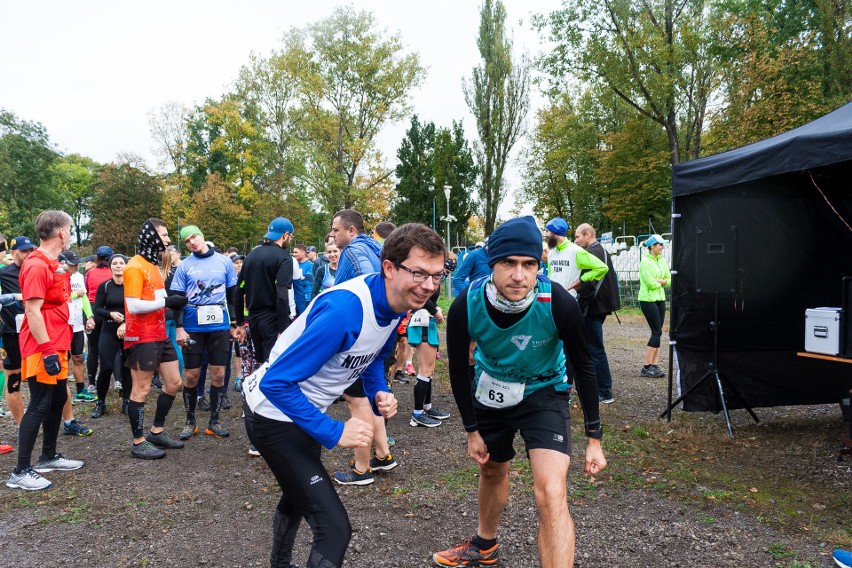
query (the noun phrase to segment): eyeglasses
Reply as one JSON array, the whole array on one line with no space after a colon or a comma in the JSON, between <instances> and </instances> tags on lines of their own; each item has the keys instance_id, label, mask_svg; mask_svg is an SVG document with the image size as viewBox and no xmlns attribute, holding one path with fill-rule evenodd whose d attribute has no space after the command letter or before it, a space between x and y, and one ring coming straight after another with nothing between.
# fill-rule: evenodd
<instances>
[{"instance_id":1,"label":"eyeglasses","mask_svg":"<svg viewBox=\"0 0 852 568\"><path fill-rule=\"evenodd\" d=\"M395 266L400 269L402 269L411 274L412 278L415 283L425 283L430 277L433 284L437 286L441 284L444 281L446 277L443 273L439 275L425 273L418 271L414 271L400 263L396 263Z\"/></svg>"}]
</instances>

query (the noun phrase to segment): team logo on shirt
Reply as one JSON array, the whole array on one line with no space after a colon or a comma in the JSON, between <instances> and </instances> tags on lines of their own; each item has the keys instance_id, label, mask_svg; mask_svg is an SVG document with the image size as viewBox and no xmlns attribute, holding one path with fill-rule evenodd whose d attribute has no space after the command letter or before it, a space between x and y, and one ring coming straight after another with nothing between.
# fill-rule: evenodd
<instances>
[{"instance_id":1,"label":"team logo on shirt","mask_svg":"<svg viewBox=\"0 0 852 568\"><path fill-rule=\"evenodd\" d=\"M516 335L511 338L511 342L521 351L525 350L529 342L532 337L531 335Z\"/></svg>"},{"instance_id":2,"label":"team logo on shirt","mask_svg":"<svg viewBox=\"0 0 852 568\"><path fill-rule=\"evenodd\" d=\"M322 480L321 476L317 475L315 475L311 478L310 483L312 485L313 485L320 482Z\"/></svg>"}]
</instances>

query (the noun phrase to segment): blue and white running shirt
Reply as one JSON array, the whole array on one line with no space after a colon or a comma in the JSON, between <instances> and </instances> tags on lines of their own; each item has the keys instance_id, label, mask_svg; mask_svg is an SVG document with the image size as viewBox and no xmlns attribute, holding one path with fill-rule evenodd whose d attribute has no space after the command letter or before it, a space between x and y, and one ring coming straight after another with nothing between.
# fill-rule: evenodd
<instances>
[{"instance_id":1,"label":"blue and white running shirt","mask_svg":"<svg viewBox=\"0 0 852 568\"><path fill-rule=\"evenodd\" d=\"M377 392L389 390L384 375L384 361L394 347L397 325L405 314L395 313L388 304L383 279L380 273L356 278L327 290L315 298L304 312L278 338L266 363L244 381L243 393L252 412L270 419L294 423L327 448L333 448L342 436L344 424L326 415L327 408L359 377L363 380L364 390L372 406Z\"/></svg>"},{"instance_id":2,"label":"blue and white running shirt","mask_svg":"<svg viewBox=\"0 0 852 568\"><path fill-rule=\"evenodd\" d=\"M230 321L227 307L226 288L237 285L237 277L232 261L218 252L210 256L202 258L192 254L178 265L171 284L171 290L185 293L188 299L183 318L184 329L189 332L206 332L230 330Z\"/></svg>"}]
</instances>

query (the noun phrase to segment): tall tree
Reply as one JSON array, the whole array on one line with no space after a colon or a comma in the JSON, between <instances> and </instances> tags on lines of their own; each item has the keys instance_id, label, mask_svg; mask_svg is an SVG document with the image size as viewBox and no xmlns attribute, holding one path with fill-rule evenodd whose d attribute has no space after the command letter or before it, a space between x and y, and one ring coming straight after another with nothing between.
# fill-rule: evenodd
<instances>
[{"instance_id":1,"label":"tall tree","mask_svg":"<svg viewBox=\"0 0 852 568\"><path fill-rule=\"evenodd\" d=\"M797 2L774 0L757 2L750 0L727 0L716 7L714 19L719 22L718 33L722 47L719 52L725 71L724 102L715 116L707 138L713 152L722 151L764 139L804 124L847 102L852 96L852 20L850 16L850 3L824 0L804 0Z\"/></svg>"},{"instance_id":2,"label":"tall tree","mask_svg":"<svg viewBox=\"0 0 852 568\"><path fill-rule=\"evenodd\" d=\"M636 112L666 130L671 164L701 156L701 142L708 102L719 87L720 71L710 31L711 19L704 0L577 0L546 16L534 19L538 29L548 29L555 48L539 60L540 67L556 83L577 79L586 84L603 86L612 91Z\"/></svg>"},{"instance_id":3,"label":"tall tree","mask_svg":"<svg viewBox=\"0 0 852 568\"><path fill-rule=\"evenodd\" d=\"M435 131L434 123L421 124L416 114L411 117L411 125L397 152L396 176L398 181L396 185L396 199L392 211L392 219L398 224L417 222L432 226L433 204L436 197L433 159Z\"/></svg>"},{"instance_id":4,"label":"tall tree","mask_svg":"<svg viewBox=\"0 0 852 568\"><path fill-rule=\"evenodd\" d=\"M95 245L108 245L119 251L129 254L134 252L140 227L147 218L161 216L162 193L155 177L140 167L140 161L129 155L121 163L105 165L99 175L91 205L92 215L92 240Z\"/></svg>"},{"instance_id":5,"label":"tall tree","mask_svg":"<svg viewBox=\"0 0 852 568\"><path fill-rule=\"evenodd\" d=\"M64 209L68 204L68 197L66 193L55 191L52 186L53 166L59 156L50 140L46 129L39 123L22 120L9 111L0 109L0 218L5 218L4 231L14 235L30 235L34 237L34 219L41 211L47 209Z\"/></svg>"},{"instance_id":6,"label":"tall tree","mask_svg":"<svg viewBox=\"0 0 852 568\"><path fill-rule=\"evenodd\" d=\"M149 112L149 130L155 142L155 152L161 159L160 166L178 177L183 176L185 167L187 140L186 141L187 124L190 114L189 109L181 103L172 101L165 104L155 111Z\"/></svg>"},{"instance_id":7,"label":"tall tree","mask_svg":"<svg viewBox=\"0 0 852 568\"><path fill-rule=\"evenodd\" d=\"M498 208L506 193L503 176L510 151L525 131L525 122L529 104L529 65L525 58L513 63L512 46L505 27L506 11L501 0L486 0L482 8L477 44L483 62L473 70L471 80L463 83L466 103L475 117L479 139L476 151L481 178L480 197L486 233L490 233L495 227Z\"/></svg>"},{"instance_id":8,"label":"tall tree","mask_svg":"<svg viewBox=\"0 0 852 568\"><path fill-rule=\"evenodd\" d=\"M91 202L94 192L94 186L101 166L88 157L73 154L63 157L54 163L52 172L53 186L59 193L67 196L68 202L68 211L74 222L76 244L78 248L87 240L90 232L91 210Z\"/></svg>"},{"instance_id":9,"label":"tall tree","mask_svg":"<svg viewBox=\"0 0 852 568\"><path fill-rule=\"evenodd\" d=\"M311 141L309 170L305 178L325 210L330 212L352 206L356 179L368 190L384 181L393 171L384 168L369 175L364 163L382 126L401 119L409 113L409 93L422 81L425 72L416 53L405 53L399 34L391 35L379 28L373 14L348 7L337 7L331 17L307 27L308 44L307 53L311 53L309 87L306 94L309 116L305 124L307 137Z\"/></svg>"},{"instance_id":10,"label":"tall tree","mask_svg":"<svg viewBox=\"0 0 852 568\"><path fill-rule=\"evenodd\" d=\"M461 235L466 241L471 240L466 237L468 222L474 213L475 205L471 190L475 186L479 171L473 154L464 133L462 122L453 121L452 128L439 128L435 133L432 159L434 183L436 190L438 204L442 203L443 188L450 186L450 215L456 219L451 225L451 235Z\"/></svg>"}]
</instances>

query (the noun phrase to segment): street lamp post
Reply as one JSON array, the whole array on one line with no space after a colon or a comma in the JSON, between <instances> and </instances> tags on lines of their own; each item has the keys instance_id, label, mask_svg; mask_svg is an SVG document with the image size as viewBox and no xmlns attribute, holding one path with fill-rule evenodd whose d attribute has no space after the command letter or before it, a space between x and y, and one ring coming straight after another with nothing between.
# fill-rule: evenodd
<instances>
[{"instance_id":1,"label":"street lamp post","mask_svg":"<svg viewBox=\"0 0 852 568\"><path fill-rule=\"evenodd\" d=\"M446 235L447 249L449 252L451 249L450 221L455 219L453 219L450 214L450 197L452 186L450 185L444 185L443 187L446 199L447 207L446 223L447 223ZM447 286L446 290L448 299L452 299L452 282L450 278L446 278Z\"/></svg>"}]
</instances>

